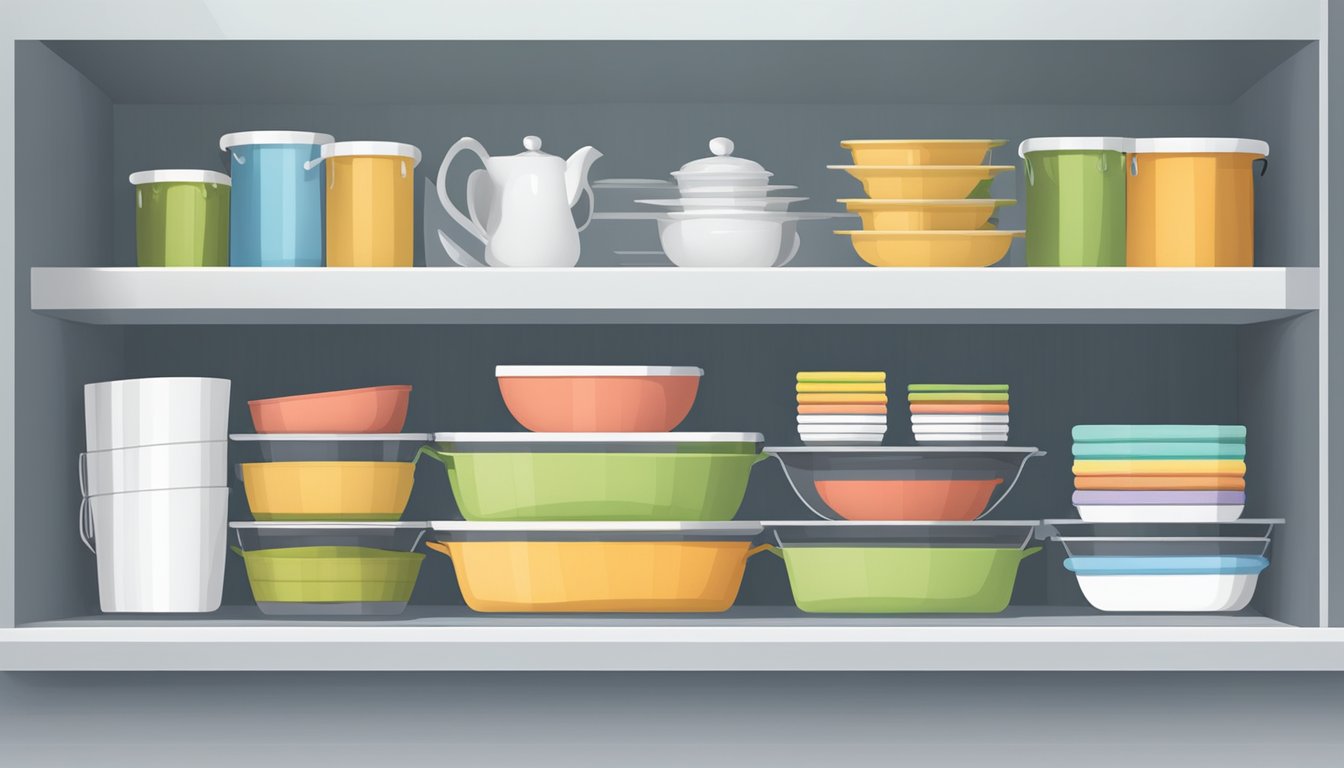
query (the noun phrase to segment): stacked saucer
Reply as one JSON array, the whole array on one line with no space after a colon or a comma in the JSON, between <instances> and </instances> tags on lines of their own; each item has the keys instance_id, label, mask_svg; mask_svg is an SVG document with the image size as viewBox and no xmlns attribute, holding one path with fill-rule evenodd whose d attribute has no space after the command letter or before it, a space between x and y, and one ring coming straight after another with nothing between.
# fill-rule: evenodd
<instances>
[{"instance_id":1,"label":"stacked saucer","mask_svg":"<svg viewBox=\"0 0 1344 768\"><path fill-rule=\"evenodd\" d=\"M797 373L798 432L803 442L809 445L881 445L887 427L886 372L815 371Z\"/></svg>"},{"instance_id":2,"label":"stacked saucer","mask_svg":"<svg viewBox=\"0 0 1344 768\"><path fill-rule=\"evenodd\" d=\"M1008 438L1009 416L1009 386L1005 384L910 384L908 390L912 429L916 442L957 443L1006 442Z\"/></svg>"},{"instance_id":3,"label":"stacked saucer","mask_svg":"<svg viewBox=\"0 0 1344 768\"><path fill-rule=\"evenodd\" d=\"M1073 502L1085 522L1155 522L1219 523L1235 521L1242 515L1245 503L1245 426L1236 425L1081 425L1073 427L1075 490Z\"/></svg>"}]
</instances>

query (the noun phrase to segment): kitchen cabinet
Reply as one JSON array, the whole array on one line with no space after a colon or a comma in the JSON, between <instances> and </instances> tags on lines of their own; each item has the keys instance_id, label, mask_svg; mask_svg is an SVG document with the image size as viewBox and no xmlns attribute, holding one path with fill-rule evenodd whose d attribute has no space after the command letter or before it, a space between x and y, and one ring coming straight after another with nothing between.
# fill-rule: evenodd
<instances>
[{"instance_id":1,"label":"kitchen cabinet","mask_svg":"<svg viewBox=\"0 0 1344 768\"><path fill-rule=\"evenodd\" d=\"M422 40L370 10L308 18L221 13L208 23L185 10L146 22L132 12L111 27L37 10L19 22L0 95L16 161L0 170L0 224L13 223L0 299L14 324L0 386L16 403L0 452L0 484L15 491L0 509L0 566L17 577L0 586L0 668L11 670L1220 670L1344 670L1344 524L1331 519L1330 359L1328 37L1321 2L1249 3L1233 15L1213 2L1188 2L1179 14L1146 0L1119 17L1061 2L878 3L855 0L760 13L752 2L691 3L568 17L541 3L521 18L484 5L463 19L430 9ZM982 617L824 617L795 610L780 562L752 561L735 608L711 616L490 616L470 613L457 593L446 558L428 558L406 615L381 621L285 620L255 610L239 559L231 558L220 612L187 618L98 615L94 562L76 536L75 456L83 449L81 385L95 380L164 375L218 376L233 380L232 431L248 431L247 398L403 381L416 387L407 429L469 431L511 428L492 375L496 363L685 364L706 369L698 404L681 428L760 430L774 443L793 436L793 373L808 369L885 370L892 381L991 380L1012 383L1015 442L1048 450L995 515L1032 520L1070 515L1069 427L1079 423L1180 421L1248 425L1249 516L1285 518L1250 610L1230 616L1100 614L1087 606L1055 549L1024 564L1009 611ZM442 268L436 240L421 237L438 158L461 135L505 148L534 133L558 154L589 144L602 150L591 177L664 177L723 134L825 211L858 190L854 180L825 166L847 161L838 141L861 136L1004 137L996 162L1020 164L1010 149L1029 135L1254 136L1270 143L1272 168L1256 185L1255 267L1229 269L1026 269L1020 242L1002 265L984 269L877 269L864 266L829 221L804 224L800 254L788 268L712 270L619 266L610 261L617 235L585 237L580 267L567 271ZM290 128L412 143L426 153L417 175L415 268L378 270L240 268L137 270L130 172L152 167L223 168L219 134L257 128ZM756 467L739 520L807 516L773 461ZM441 473L420 470L408 519L452 517L450 493ZM1021 172L999 179L1000 196L1024 200ZM1023 227L1022 203L1000 212L1004 228ZM247 517L240 486L231 494L232 520Z\"/></svg>"}]
</instances>

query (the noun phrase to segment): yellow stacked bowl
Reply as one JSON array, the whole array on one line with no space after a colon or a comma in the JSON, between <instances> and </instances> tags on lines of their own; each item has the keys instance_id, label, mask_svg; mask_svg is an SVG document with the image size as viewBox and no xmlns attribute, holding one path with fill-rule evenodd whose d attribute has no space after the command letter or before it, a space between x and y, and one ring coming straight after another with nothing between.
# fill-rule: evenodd
<instances>
[{"instance_id":1,"label":"yellow stacked bowl","mask_svg":"<svg viewBox=\"0 0 1344 768\"><path fill-rule=\"evenodd\" d=\"M860 216L864 229L835 232L850 237L858 256L873 266L918 267L986 267L1004 258L1014 238L1023 236L1023 232L998 230L992 220L998 208L1016 201L987 197L993 178L1014 168L987 164L990 150L1005 143L1001 140L975 139L948 139L938 140L894 139L886 140L845 140L840 144L852 153L853 165L832 165L827 168L845 171L862 183L867 198L840 198L850 212Z\"/></svg>"}]
</instances>

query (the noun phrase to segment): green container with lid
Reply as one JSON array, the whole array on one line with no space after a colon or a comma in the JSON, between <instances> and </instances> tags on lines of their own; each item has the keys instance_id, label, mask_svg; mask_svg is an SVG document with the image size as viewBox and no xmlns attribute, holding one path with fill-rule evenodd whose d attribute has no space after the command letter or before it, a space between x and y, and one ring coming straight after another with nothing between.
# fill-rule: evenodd
<instances>
[{"instance_id":1,"label":"green container with lid","mask_svg":"<svg viewBox=\"0 0 1344 768\"><path fill-rule=\"evenodd\" d=\"M1126 265L1126 156L1130 152L1131 140L1118 137L1042 137L1026 139L1019 147L1019 156L1024 159L1026 191L1026 262L1032 267L1122 267Z\"/></svg>"},{"instance_id":2,"label":"green container with lid","mask_svg":"<svg viewBox=\"0 0 1344 768\"><path fill-rule=\"evenodd\" d=\"M818 613L1000 613L1010 602L1020 562L1040 549L879 546L786 546L771 549L784 559L795 603L803 612Z\"/></svg>"},{"instance_id":3,"label":"green container with lid","mask_svg":"<svg viewBox=\"0 0 1344 768\"><path fill-rule=\"evenodd\" d=\"M141 267L223 267L229 264L229 225L231 182L229 176L215 171L184 169L168 169L136 172L130 175L130 183L135 186L137 263Z\"/></svg>"}]
</instances>

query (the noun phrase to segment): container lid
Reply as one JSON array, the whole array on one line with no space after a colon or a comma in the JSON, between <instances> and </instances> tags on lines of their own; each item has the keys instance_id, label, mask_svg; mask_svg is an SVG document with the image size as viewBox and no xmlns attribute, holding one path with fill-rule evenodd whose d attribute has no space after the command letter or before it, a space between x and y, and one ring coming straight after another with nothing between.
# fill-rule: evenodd
<instances>
[{"instance_id":1,"label":"container lid","mask_svg":"<svg viewBox=\"0 0 1344 768\"><path fill-rule=\"evenodd\" d=\"M395 142L381 141L346 141L323 144L321 148L321 158L325 159L333 157L350 156L393 156L409 158L413 160L413 166L418 165L421 159L421 151L413 145Z\"/></svg>"},{"instance_id":2,"label":"container lid","mask_svg":"<svg viewBox=\"0 0 1344 768\"><path fill-rule=\"evenodd\" d=\"M192 169L159 169L132 173L129 177L129 182L133 185L139 185L159 183L206 183L227 186L231 186L231 178L226 174L215 171Z\"/></svg>"},{"instance_id":3,"label":"container lid","mask_svg":"<svg viewBox=\"0 0 1344 768\"><path fill-rule=\"evenodd\" d=\"M1134 140L1122 137L1098 136L1100 137L1039 137L1029 138L1020 143L1018 153L1020 157L1025 157L1027 153L1042 151L1112 151L1126 153L1133 152Z\"/></svg>"},{"instance_id":4,"label":"container lid","mask_svg":"<svg viewBox=\"0 0 1344 768\"><path fill-rule=\"evenodd\" d=\"M428 527L427 522L409 521L393 522L230 522L237 544L244 551L270 550L320 546L364 547L391 551L410 552L416 548Z\"/></svg>"},{"instance_id":5,"label":"container lid","mask_svg":"<svg viewBox=\"0 0 1344 768\"><path fill-rule=\"evenodd\" d=\"M1257 574L1265 569L1270 562L1263 556L1084 556L1065 558L1064 568L1080 575L1188 575Z\"/></svg>"},{"instance_id":6,"label":"container lid","mask_svg":"<svg viewBox=\"0 0 1344 768\"><path fill-rule=\"evenodd\" d=\"M1247 497L1243 491L1123 491L1075 490L1072 496L1072 503L1076 505L1099 506L1128 505L1244 505Z\"/></svg>"},{"instance_id":7,"label":"container lid","mask_svg":"<svg viewBox=\"0 0 1344 768\"><path fill-rule=\"evenodd\" d=\"M443 540L478 541L628 541L751 540L763 531L761 524L754 522L501 522L493 523L457 521L435 521L430 523L431 537Z\"/></svg>"},{"instance_id":8,"label":"container lid","mask_svg":"<svg viewBox=\"0 0 1344 768\"><path fill-rule=\"evenodd\" d=\"M1260 140L1240 138L1172 137L1135 139L1133 143L1132 152L1136 154L1159 153L1233 153L1265 156L1269 155L1269 146L1267 142Z\"/></svg>"},{"instance_id":9,"label":"container lid","mask_svg":"<svg viewBox=\"0 0 1344 768\"><path fill-rule=\"evenodd\" d=\"M918 456L925 455L966 455L970 456L992 454L1045 456L1045 452L1033 447L994 446L978 447L934 446L872 446L868 447L840 446L805 447L795 446L767 446L763 451L770 454L834 454Z\"/></svg>"},{"instance_id":10,"label":"container lid","mask_svg":"<svg viewBox=\"0 0 1344 768\"><path fill-rule=\"evenodd\" d=\"M871 546L1024 549L1033 540L1038 520L958 521L954 522L813 520L809 521L762 521L762 525L780 546Z\"/></svg>"},{"instance_id":11,"label":"container lid","mask_svg":"<svg viewBox=\"0 0 1344 768\"><path fill-rule=\"evenodd\" d=\"M395 441L418 442L428 442L434 438L430 433L401 433L391 434L363 433L272 433L248 434L230 434L229 439L240 442L322 442L345 441L375 441L386 442Z\"/></svg>"},{"instance_id":12,"label":"container lid","mask_svg":"<svg viewBox=\"0 0 1344 768\"><path fill-rule=\"evenodd\" d=\"M724 137L717 137L710 140L709 145L712 156L695 160L684 164L679 171L673 173L674 176L682 176L701 177L705 175L712 177L727 176L750 178L772 176L759 163L743 158L732 156L735 146L733 141Z\"/></svg>"},{"instance_id":13,"label":"container lid","mask_svg":"<svg viewBox=\"0 0 1344 768\"><path fill-rule=\"evenodd\" d=\"M224 151L237 146L265 144L317 145L332 143L336 140L330 134L310 132L278 130L261 130L230 133L221 136L219 143L220 149Z\"/></svg>"},{"instance_id":14,"label":"container lid","mask_svg":"<svg viewBox=\"0 0 1344 768\"><path fill-rule=\"evenodd\" d=\"M999 139L850 139L840 141L840 147L847 148L858 146L878 146L933 145L968 144L976 145L984 144L990 147L996 147L1004 145L1007 141Z\"/></svg>"},{"instance_id":15,"label":"container lid","mask_svg":"<svg viewBox=\"0 0 1344 768\"><path fill-rule=\"evenodd\" d=\"M482 443L529 445L555 443L574 444L583 443L622 444L656 444L675 445L689 443L719 443L732 444L761 442L765 437L760 433L720 432L595 433L582 433L484 432L438 432L433 435L434 441L449 443Z\"/></svg>"},{"instance_id":16,"label":"container lid","mask_svg":"<svg viewBox=\"0 0 1344 768\"><path fill-rule=\"evenodd\" d=\"M762 523L753 521L693 522L615 521L596 521L576 522L568 521L546 522L524 521L493 522L457 521L431 521L426 524L433 531L554 532L587 533L647 532L658 533L720 533L734 535L755 535L763 530Z\"/></svg>"},{"instance_id":17,"label":"container lid","mask_svg":"<svg viewBox=\"0 0 1344 768\"><path fill-rule=\"evenodd\" d=\"M495 375L500 378L509 377L608 377L703 376L704 370L698 367L684 366L624 366L618 365L602 366L526 365L500 365L496 367Z\"/></svg>"},{"instance_id":18,"label":"container lid","mask_svg":"<svg viewBox=\"0 0 1344 768\"><path fill-rule=\"evenodd\" d=\"M836 201L852 209L911 209L973 207L981 208L991 206L995 208L1014 205L1018 202L1014 199L980 198L950 199L891 199L869 198L841 198Z\"/></svg>"},{"instance_id":19,"label":"container lid","mask_svg":"<svg viewBox=\"0 0 1344 768\"><path fill-rule=\"evenodd\" d=\"M428 528L431 524L423 521L372 522L262 522L251 521L247 522L230 522L229 527L236 529L249 529L279 531L290 530L308 532L340 532L355 531L418 530Z\"/></svg>"}]
</instances>

